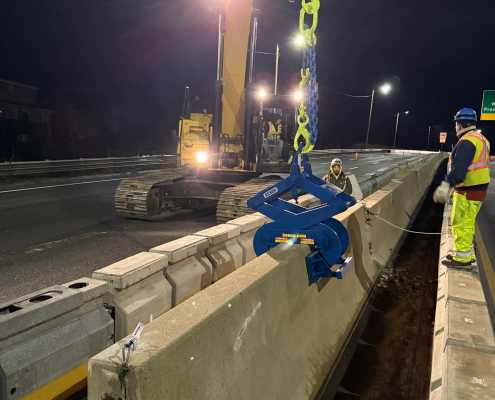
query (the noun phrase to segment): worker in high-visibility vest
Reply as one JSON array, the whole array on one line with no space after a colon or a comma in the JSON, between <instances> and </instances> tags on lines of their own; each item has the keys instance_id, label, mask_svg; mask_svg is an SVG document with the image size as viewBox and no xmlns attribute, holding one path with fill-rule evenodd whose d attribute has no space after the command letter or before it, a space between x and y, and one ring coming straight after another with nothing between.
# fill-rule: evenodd
<instances>
[{"instance_id":1,"label":"worker in high-visibility vest","mask_svg":"<svg viewBox=\"0 0 495 400\"><path fill-rule=\"evenodd\" d=\"M332 184L336 186L346 193L350 195L352 194L353 190L352 184L350 180L346 175L343 170L343 164L342 160L338 158L334 158L331 162L329 167L328 174L324 176L325 182Z\"/></svg>"},{"instance_id":2,"label":"worker in high-visibility vest","mask_svg":"<svg viewBox=\"0 0 495 400\"><path fill-rule=\"evenodd\" d=\"M451 195L453 199L451 215L451 221L454 243L454 247L442 263L450 267L463 268L469 268L476 259L473 246L476 218L482 204L486 197L490 178L489 160L490 156L490 144L486 137L476 128L477 118L476 111L470 108L462 108L455 116L455 122L456 132L459 139L450 156L448 172L445 180L436 190L433 197L436 203L446 203Z\"/></svg>"}]
</instances>

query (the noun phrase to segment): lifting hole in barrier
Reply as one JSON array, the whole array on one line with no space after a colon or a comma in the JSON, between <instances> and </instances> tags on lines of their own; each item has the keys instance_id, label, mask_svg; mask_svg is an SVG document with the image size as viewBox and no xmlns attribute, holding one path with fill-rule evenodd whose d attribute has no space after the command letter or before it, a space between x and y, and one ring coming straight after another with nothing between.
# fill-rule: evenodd
<instances>
[{"instance_id":1,"label":"lifting hole in barrier","mask_svg":"<svg viewBox=\"0 0 495 400\"><path fill-rule=\"evenodd\" d=\"M16 387L14 387L10 390L10 394L12 395L15 394L16 390Z\"/></svg>"},{"instance_id":2,"label":"lifting hole in barrier","mask_svg":"<svg viewBox=\"0 0 495 400\"><path fill-rule=\"evenodd\" d=\"M22 309L23 308L14 305L10 305L6 307L0 309L0 315L4 315L13 313Z\"/></svg>"},{"instance_id":3,"label":"lifting hole in barrier","mask_svg":"<svg viewBox=\"0 0 495 400\"><path fill-rule=\"evenodd\" d=\"M37 296L30 299L29 300L30 303L39 303L45 301L46 301L52 298L53 297L45 294L43 294L38 296Z\"/></svg>"},{"instance_id":4,"label":"lifting hole in barrier","mask_svg":"<svg viewBox=\"0 0 495 400\"><path fill-rule=\"evenodd\" d=\"M69 288L74 289L81 289L88 286L90 284L86 282L77 282L68 286Z\"/></svg>"}]
</instances>

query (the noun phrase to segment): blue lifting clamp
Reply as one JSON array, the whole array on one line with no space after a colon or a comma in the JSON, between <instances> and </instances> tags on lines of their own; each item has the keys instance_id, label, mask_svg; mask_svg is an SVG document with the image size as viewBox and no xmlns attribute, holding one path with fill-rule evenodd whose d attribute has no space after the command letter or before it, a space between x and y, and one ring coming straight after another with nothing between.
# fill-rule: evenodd
<instances>
[{"instance_id":1,"label":"blue lifting clamp","mask_svg":"<svg viewBox=\"0 0 495 400\"><path fill-rule=\"evenodd\" d=\"M342 279L351 263L351 258L343 259L343 255L347 250L349 243L349 236L346 229L342 223L331 217L342 212L356 203L355 198L343 192L336 187L313 175L311 165L307 154L295 153L292 161L290 174L287 178L272 186L258 193L247 201L247 205L252 209L260 212L274 221L259 228L254 237L254 249L257 256L261 255L279 244L284 243L290 245L305 244L310 246L311 252L306 258L306 262L309 284L315 283L321 278L325 277ZM306 208L297 204L297 198L302 193L308 193L313 195L321 201L321 205L311 208ZM290 192L296 203L280 199L283 195Z\"/></svg>"}]
</instances>

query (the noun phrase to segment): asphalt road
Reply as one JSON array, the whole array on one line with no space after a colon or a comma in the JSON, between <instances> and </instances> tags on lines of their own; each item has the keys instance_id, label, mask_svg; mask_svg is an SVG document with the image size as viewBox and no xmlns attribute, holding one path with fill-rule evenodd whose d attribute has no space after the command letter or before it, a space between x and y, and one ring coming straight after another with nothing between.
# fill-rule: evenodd
<instances>
[{"instance_id":1,"label":"asphalt road","mask_svg":"<svg viewBox=\"0 0 495 400\"><path fill-rule=\"evenodd\" d=\"M160 222L151 222L122 219L115 215L113 208L113 194L121 179L128 174L69 178L35 179L13 183L0 182L0 303L42 288L76 279L82 276L90 276L93 271L131 255L215 224L215 216L198 213ZM381 173L401 162L407 156L386 154L364 154L355 162L350 155L342 155L346 172L355 174L359 180L368 174ZM327 171L329 161L333 156L316 156L311 159L315 175L323 176Z\"/></svg>"}]
</instances>

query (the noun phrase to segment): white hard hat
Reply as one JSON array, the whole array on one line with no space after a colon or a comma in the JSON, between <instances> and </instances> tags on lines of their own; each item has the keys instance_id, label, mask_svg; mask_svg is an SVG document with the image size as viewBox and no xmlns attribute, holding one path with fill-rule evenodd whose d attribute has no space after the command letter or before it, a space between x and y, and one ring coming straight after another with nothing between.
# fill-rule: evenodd
<instances>
[{"instance_id":1,"label":"white hard hat","mask_svg":"<svg viewBox=\"0 0 495 400\"><path fill-rule=\"evenodd\" d=\"M333 165L338 165L342 167L343 163L341 159L339 158L334 158L331 162L331 167L335 166Z\"/></svg>"}]
</instances>

